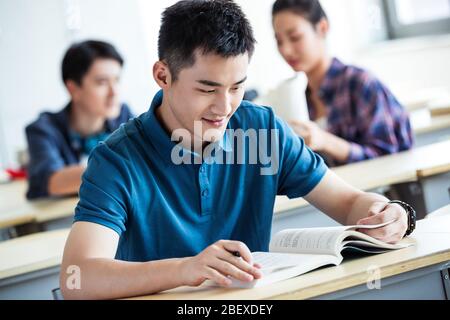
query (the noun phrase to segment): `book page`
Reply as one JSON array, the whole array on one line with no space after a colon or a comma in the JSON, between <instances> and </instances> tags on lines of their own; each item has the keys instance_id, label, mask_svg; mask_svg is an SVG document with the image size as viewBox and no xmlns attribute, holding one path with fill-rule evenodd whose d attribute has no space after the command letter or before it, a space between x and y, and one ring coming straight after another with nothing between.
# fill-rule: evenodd
<instances>
[{"instance_id":1,"label":"book page","mask_svg":"<svg viewBox=\"0 0 450 320\"><path fill-rule=\"evenodd\" d=\"M261 271L265 274L274 272L285 268L294 266L300 264L304 261L304 255L288 253L266 252L253 252L252 254L253 258L253 262L261 265Z\"/></svg>"},{"instance_id":2,"label":"book page","mask_svg":"<svg viewBox=\"0 0 450 320\"><path fill-rule=\"evenodd\" d=\"M394 219L380 224L374 225L356 225L344 226L345 230L349 230L364 229L374 229L382 227L392 223L396 220Z\"/></svg>"},{"instance_id":3,"label":"book page","mask_svg":"<svg viewBox=\"0 0 450 320\"><path fill-rule=\"evenodd\" d=\"M342 248L341 243L346 232L356 232L355 229L373 229L382 227L393 222L392 220L385 223L377 225L359 225L317 228L291 229L286 229L279 232L273 237L270 243L269 251L274 252L293 253L322 254L339 255Z\"/></svg>"},{"instance_id":4,"label":"book page","mask_svg":"<svg viewBox=\"0 0 450 320\"><path fill-rule=\"evenodd\" d=\"M259 287L294 277L298 276L321 267L328 265L338 265L343 259L330 255L304 254L273 253L267 252L252 252L253 260L263 266L261 270L263 274L262 278L249 282L245 282L229 277L232 281L231 288L250 288ZM213 280L206 280L202 286L218 286Z\"/></svg>"},{"instance_id":5,"label":"book page","mask_svg":"<svg viewBox=\"0 0 450 320\"><path fill-rule=\"evenodd\" d=\"M392 244L381 241L363 233L356 231L350 230L344 232L341 237L342 248L346 248L344 247L348 246L368 247L384 249L386 251L405 248L411 245L410 243L400 243Z\"/></svg>"},{"instance_id":6,"label":"book page","mask_svg":"<svg viewBox=\"0 0 450 320\"><path fill-rule=\"evenodd\" d=\"M331 227L327 228L316 228L294 229L288 229L278 232L273 238L270 243L270 252L291 253L322 254L337 255L339 246L338 241L339 237L347 229L344 227Z\"/></svg>"}]
</instances>

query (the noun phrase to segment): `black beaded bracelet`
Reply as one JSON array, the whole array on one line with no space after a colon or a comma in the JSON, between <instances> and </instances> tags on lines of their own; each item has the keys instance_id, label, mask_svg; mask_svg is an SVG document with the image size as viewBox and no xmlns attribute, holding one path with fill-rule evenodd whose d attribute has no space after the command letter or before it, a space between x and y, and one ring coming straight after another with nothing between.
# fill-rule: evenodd
<instances>
[{"instance_id":1,"label":"black beaded bracelet","mask_svg":"<svg viewBox=\"0 0 450 320\"><path fill-rule=\"evenodd\" d=\"M387 203L392 204L397 204L401 206L406 212L408 217L408 227L404 237L409 236L414 230L416 226L416 212L413 207L406 203L402 201L396 200L392 200Z\"/></svg>"}]
</instances>

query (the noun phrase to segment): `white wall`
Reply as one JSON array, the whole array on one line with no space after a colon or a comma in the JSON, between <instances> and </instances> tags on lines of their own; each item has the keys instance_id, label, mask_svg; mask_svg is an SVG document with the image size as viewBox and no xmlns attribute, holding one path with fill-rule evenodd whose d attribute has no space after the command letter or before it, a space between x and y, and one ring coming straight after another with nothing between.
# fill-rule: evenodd
<instances>
[{"instance_id":1,"label":"white wall","mask_svg":"<svg viewBox=\"0 0 450 320\"><path fill-rule=\"evenodd\" d=\"M152 94L150 89L153 81L150 76L151 67L148 49L145 44L145 37L139 16L140 8L137 1L107 0L76 0L72 1L50 0L0 0L0 134L4 134L4 139L0 138L0 146L3 164L14 164L16 151L25 147L24 126L34 120L42 110L59 110L68 102L68 96L62 83L60 73L60 65L64 52L73 41L91 38L106 40L114 44L126 59L123 77L123 99L129 102L135 112L142 112L148 107ZM70 3L78 3L81 16L80 31L73 32L67 28L66 12Z\"/></svg>"},{"instance_id":2,"label":"white wall","mask_svg":"<svg viewBox=\"0 0 450 320\"><path fill-rule=\"evenodd\" d=\"M376 45L367 48L359 53L356 58L356 63L364 66L372 71L384 81L399 98L402 101L406 103L417 99L426 98L432 98L430 94L436 97L450 91L450 36L437 36L419 39L409 40L400 40L390 44Z\"/></svg>"},{"instance_id":3,"label":"white wall","mask_svg":"<svg viewBox=\"0 0 450 320\"><path fill-rule=\"evenodd\" d=\"M175 0L23 0L0 0L0 164L14 164L16 150L26 147L23 131L25 125L33 120L42 110L59 110L67 101L68 97L60 79L60 63L64 52L73 40L95 38L112 42L124 56L126 61L123 77L123 96L137 114L146 111L157 88L152 78L151 69L157 57L157 38L162 10L177 1ZM385 38L385 32L378 7L380 0L321 0L331 22L331 30L328 41L330 52L348 63L356 63L371 70L403 97L427 88L450 85L450 37L418 41L403 41L392 44L372 46L372 42ZM248 87L252 87L264 92L293 74L278 54L272 30L270 13L273 0L237 0L252 23L258 43L249 71ZM81 18L78 31L67 27L69 17L67 13L70 4L78 4ZM2 142L2 131L6 137Z\"/></svg>"}]
</instances>

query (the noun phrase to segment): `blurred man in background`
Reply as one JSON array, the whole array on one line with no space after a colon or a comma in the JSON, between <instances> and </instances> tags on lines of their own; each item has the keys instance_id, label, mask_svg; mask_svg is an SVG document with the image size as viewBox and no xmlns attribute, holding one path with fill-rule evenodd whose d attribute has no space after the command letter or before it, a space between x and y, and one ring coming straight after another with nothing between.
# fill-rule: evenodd
<instances>
[{"instance_id":1,"label":"blurred man in background","mask_svg":"<svg viewBox=\"0 0 450 320\"><path fill-rule=\"evenodd\" d=\"M87 157L91 151L99 142L104 140L123 123L133 116L127 105L120 103L119 92L119 82L124 60L112 45L104 42L90 40L72 45L65 54L62 64L62 77L71 99L64 109L56 113L44 112L31 124L26 129L30 160L28 170L29 187L26 198L32 199L42 197L71 195L77 193L81 183L81 176L85 169Z\"/></svg>"}]
</instances>

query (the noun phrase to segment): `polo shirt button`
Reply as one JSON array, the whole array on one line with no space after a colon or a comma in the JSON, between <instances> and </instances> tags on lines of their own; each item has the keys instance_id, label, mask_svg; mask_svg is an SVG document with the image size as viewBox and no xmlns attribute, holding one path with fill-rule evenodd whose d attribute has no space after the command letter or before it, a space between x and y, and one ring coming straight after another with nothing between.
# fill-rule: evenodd
<instances>
[{"instance_id":1,"label":"polo shirt button","mask_svg":"<svg viewBox=\"0 0 450 320\"><path fill-rule=\"evenodd\" d=\"M202 195L203 197L207 197L209 195L209 191L210 190L206 189L202 191Z\"/></svg>"},{"instance_id":2,"label":"polo shirt button","mask_svg":"<svg viewBox=\"0 0 450 320\"><path fill-rule=\"evenodd\" d=\"M200 172L203 173L205 172L205 169L202 165L200 168Z\"/></svg>"}]
</instances>

